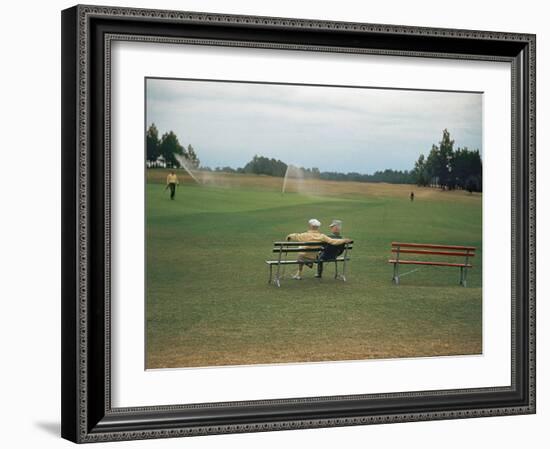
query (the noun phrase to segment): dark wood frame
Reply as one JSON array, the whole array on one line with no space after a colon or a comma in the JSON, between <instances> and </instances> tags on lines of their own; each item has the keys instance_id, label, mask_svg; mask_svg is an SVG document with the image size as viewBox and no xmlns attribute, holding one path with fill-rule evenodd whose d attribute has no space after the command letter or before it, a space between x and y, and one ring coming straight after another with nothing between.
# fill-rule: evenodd
<instances>
[{"instance_id":1,"label":"dark wood frame","mask_svg":"<svg viewBox=\"0 0 550 449\"><path fill-rule=\"evenodd\" d=\"M535 413L535 35L524 34L321 21L90 6L78 6L62 11L62 436L76 442L108 441L236 432L244 432ZM506 387L327 397L133 408L111 408L110 383L110 44L114 40L129 40L253 47L328 52L340 52L462 59L508 61L512 68L512 205L512 344L511 385Z\"/></svg>"}]
</instances>

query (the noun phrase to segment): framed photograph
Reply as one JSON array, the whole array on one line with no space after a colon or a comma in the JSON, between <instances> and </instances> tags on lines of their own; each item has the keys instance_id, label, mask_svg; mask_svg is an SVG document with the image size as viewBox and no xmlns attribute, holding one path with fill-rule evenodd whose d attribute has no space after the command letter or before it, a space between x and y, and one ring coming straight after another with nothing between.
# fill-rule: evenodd
<instances>
[{"instance_id":1,"label":"framed photograph","mask_svg":"<svg viewBox=\"0 0 550 449\"><path fill-rule=\"evenodd\" d=\"M535 35L525 34L77 5L62 12L62 437L78 443L535 413Z\"/></svg>"}]
</instances>

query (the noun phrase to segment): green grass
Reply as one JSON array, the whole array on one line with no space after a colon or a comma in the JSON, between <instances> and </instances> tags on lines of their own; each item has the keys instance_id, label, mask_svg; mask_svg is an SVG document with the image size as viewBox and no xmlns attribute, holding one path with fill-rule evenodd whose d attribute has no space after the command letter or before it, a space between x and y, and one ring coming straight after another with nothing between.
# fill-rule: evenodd
<instances>
[{"instance_id":1,"label":"green grass","mask_svg":"<svg viewBox=\"0 0 550 449\"><path fill-rule=\"evenodd\" d=\"M365 192L348 192L341 195L311 196L294 193L282 195L277 191L250 187L221 187L184 184L178 190L175 201L170 201L162 183L148 182L147 190L147 368L339 360L468 354L479 354L482 349L481 254L481 197L469 197L464 193L426 191L425 199L420 192L412 204L408 199L405 186L392 193L377 193L377 187L370 184ZM305 269L305 280L283 279L281 289L267 284L267 267L264 261L272 257L271 244L290 233L303 231L310 217L319 218L325 227L332 218L344 219L344 233L355 240L347 283L334 281L332 263L327 266L323 280L313 279L313 270ZM392 266L387 261L392 240L477 246L478 250L473 269L468 272L468 288L458 287L458 268L426 267L403 277L401 286L391 284ZM287 279L296 267L286 267ZM403 266L402 272L417 268Z\"/></svg>"}]
</instances>

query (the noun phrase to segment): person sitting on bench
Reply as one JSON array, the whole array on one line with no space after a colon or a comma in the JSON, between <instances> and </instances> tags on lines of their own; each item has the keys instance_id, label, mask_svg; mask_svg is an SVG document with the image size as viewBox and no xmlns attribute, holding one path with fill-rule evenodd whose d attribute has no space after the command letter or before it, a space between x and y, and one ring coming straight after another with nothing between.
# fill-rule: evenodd
<instances>
[{"instance_id":1,"label":"person sitting on bench","mask_svg":"<svg viewBox=\"0 0 550 449\"><path fill-rule=\"evenodd\" d=\"M318 257L317 273L314 277L320 278L322 277L323 267L323 261L333 261L344 252L344 245L335 245L325 244ZM329 227L331 234L329 234L329 237L335 239L343 239L341 234L342 228L342 221L338 220L333 220Z\"/></svg>"},{"instance_id":2,"label":"person sitting on bench","mask_svg":"<svg viewBox=\"0 0 550 449\"><path fill-rule=\"evenodd\" d=\"M342 245L346 243L350 243L351 239L335 239L327 236L319 231L321 224L317 219L310 219L308 222L308 231L301 233L294 233L287 236L287 241L308 242L318 242L321 244L338 245ZM302 278L302 273L304 264L311 268L318 255L316 252L299 252L297 259L300 263L298 265L298 270L292 279L301 280ZM322 250L322 245L320 245L318 249Z\"/></svg>"}]
</instances>

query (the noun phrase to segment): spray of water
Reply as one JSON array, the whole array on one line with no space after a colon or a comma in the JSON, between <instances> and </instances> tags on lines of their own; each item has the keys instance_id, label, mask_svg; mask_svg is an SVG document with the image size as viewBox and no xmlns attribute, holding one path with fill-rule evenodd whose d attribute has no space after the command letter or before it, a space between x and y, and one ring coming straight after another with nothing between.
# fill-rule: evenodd
<instances>
[{"instance_id":1,"label":"spray of water","mask_svg":"<svg viewBox=\"0 0 550 449\"><path fill-rule=\"evenodd\" d=\"M282 194L286 193L288 188L290 187L290 182L294 186L294 190L299 192L303 188L304 178L305 178L303 169L300 168L293 165L288 165L285 174L283 182L282 190Z\"/></svg>"},{"instance_id":2,"label":"spray of water","mask_svg":"<svg viewBox=\"0 0 550 449\"><path fill-rule=\"evenodd\" d=\"M191 162L184 157L186 156L175 154L176 159L179 163L181 167L183 167L192 178L197 184L201 184L201 183L197 177L193 172L192 164L190 163Z\"/></svg>"},{"instance_id":3,"label":"spray of water","mask_svg":"<svg viewBox=\"0 0 550 449\"><path fill-rule=\"evenodd\" d=\"M223 180L222 176L218 173L202 170L198 172L200 177L201 183L210 185L218 187L229 187Z\"/></svg>"}]
</instances>

